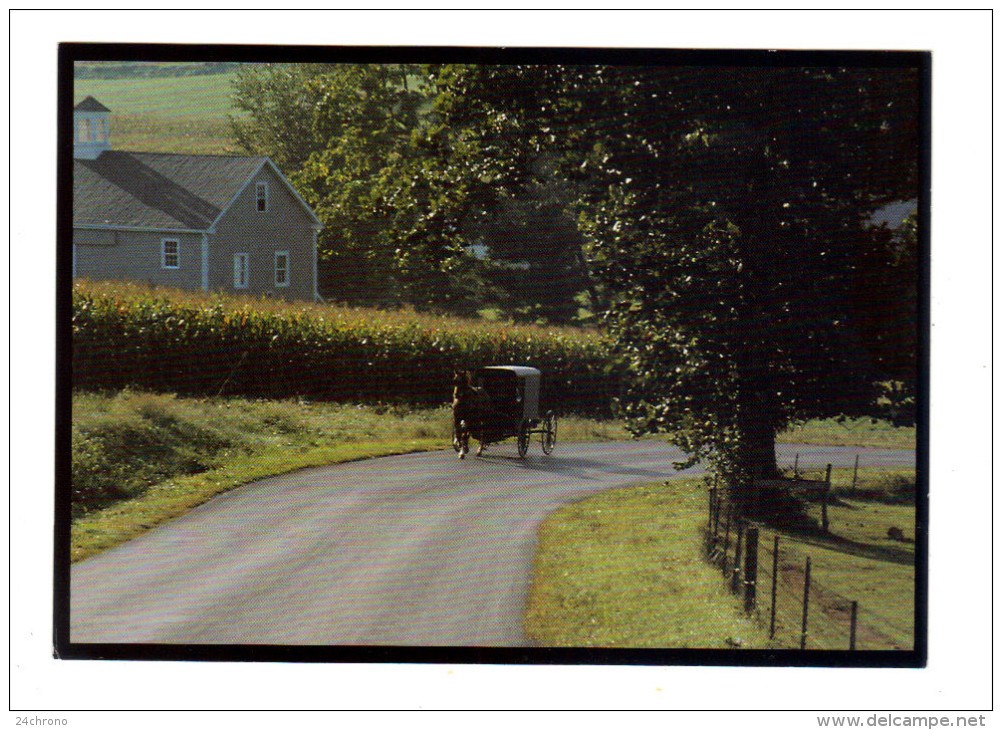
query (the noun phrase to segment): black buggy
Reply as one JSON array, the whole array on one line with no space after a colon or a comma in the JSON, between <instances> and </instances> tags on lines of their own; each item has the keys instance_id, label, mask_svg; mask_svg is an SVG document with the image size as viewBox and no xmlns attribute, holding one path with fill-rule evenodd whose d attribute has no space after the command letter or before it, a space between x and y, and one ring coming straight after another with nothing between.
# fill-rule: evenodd
<instances>
[{"instance_id":1,"label":"black buggy","mask_svg":"<svg viewBox=\"0 0 1002 730\"><path fill-rule=\"evenodd\" d=\"M480 443L480 454L488 444L499 442L512 437L516 437L519 456L525 458L532 434L540 434L541 446L544 454L550 455L556 443L557 431L557 419L551 410L540 418L539 401L541 373L538 369L524 366L487 366L473 372L471 380L475 394L470 421L467 425L471 436ZM453 444L457 453L461 447L454 433Z\"/></svg>"}]
</instances>

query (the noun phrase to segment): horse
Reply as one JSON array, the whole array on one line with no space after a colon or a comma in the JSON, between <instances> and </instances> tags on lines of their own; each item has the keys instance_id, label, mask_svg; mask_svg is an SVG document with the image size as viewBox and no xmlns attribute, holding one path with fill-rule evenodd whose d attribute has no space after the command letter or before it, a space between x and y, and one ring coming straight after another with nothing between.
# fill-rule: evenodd
<instances>
[{"instance_id":1,"label":"horse","mask_svg":"<svg viewBox=\"0 0 1002 730\"><path fill-rule=\"evenodd\" d=\"M453 414L454 446L458 452L460 459L464 459L469 450L469 442L471 434L471 427L477 415L477 403L479 396L477 389L473 387L471 373L467 371L455 371L453 382Z\"/></svg>"}]
</instances>

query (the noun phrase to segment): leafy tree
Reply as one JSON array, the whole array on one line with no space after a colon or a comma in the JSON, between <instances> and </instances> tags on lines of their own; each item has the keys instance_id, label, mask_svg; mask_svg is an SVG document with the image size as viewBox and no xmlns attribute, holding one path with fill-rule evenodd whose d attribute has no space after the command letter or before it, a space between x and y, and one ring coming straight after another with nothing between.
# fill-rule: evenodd
<instances>
[{"instance_id":1,"label":"leafy tree","mask_svg":"<svg viewBox=\"0 0 1002 730\"><path fill-rule=\"evenodd\" d=\"M418 127L417 108L421 97L404 87L403 78L387 66L345 65L313 75L305 84L306 94L313 99L310 111L312 132L317 142L291 177L325 225L320 237L320 268L325 289L341 300L379 304L397 304L402 299L398 281L397 246L393 222L391 187L403 176L407 150Z\"/></svg>"},{"instance_id":2,"label":"leafy tree","mask_svg":"<svg viewBox=\"0 0 1002 730\"><path fill-rule=\"evenodd\" d=\"M503 308L514 319L569 322L580 319L582 308L594 309L597 300L583 252L584 241L572 209L582 195L582 181L569 178L560 169L564 151L559 137L543 121L548 110L535 108L536 102L564 91L563 66L498 67L467 65L430 66L429 73L437 91L436 115L452 140L463 140L459 150L446 165L454 168L454 184L465 186L473 204L463 212L467 217L461 230L467 241L485 249L489 258L483 276L503 291Z\"/></svg>"},{"instance_id":3,"label":"leafy tree","mask_svg":"<svg viewBox=\"0 0 1002 730\"><path fill-rule=\"evenodd\" d=\"M287 175L299 170L312 153L324 147L324 141L314 123L316 105L322 93L322 87L309 82L337 66L323 64L254 64L241 66L233 83L233 106L245 114L230 119L235 140L248 154L267 155Z\"/></svg>"},{"instance_id":4,"label":"leafy tree","mask_svg":"<svg viewBox=\"0 0 1002 730\"><path fill-rule=\"evenodd\" d=\"M259 65L242 70L235 86L235 102L249 117L233 124L238 142L249 152L270 155L294 183L325 225L319 237L319 280L322 294L345 301L383 306L410 304L421 308L472 314L487 303L521 301L501 289L514 284L503 276L504 268L471 254L467 245L499 231L511 232L511 225L491 228L489 214L507 194L479 160L478 141L464 125L453 129L443 124L441 110L450 104L449 74L429 80L426 68L409 65L361 64Z\"/></svg>"},{"instance_id":5,"label":"leafy tree","mask_svg":"<svg viewBox=\"0 0 1002 730\"><path fill-rule=\"evenodd\" d=\"M901 114L917 96L915 84L902 77L890 96L869 72L806 69L714 70L630 74L630 93L614 100L611 111L627 117L630 130L592 157L613 191L590 218L596 274L614 294L608 322L639 377L624 407L637 432L669 430L692 455L710 457L734 484L777 472L773 439L792 420L867 412L874 402L873 385L880 376L852 307L853 272L863 264L864 216L898 186L917 179L917 139L909 133L918 114ZM888 176L887 153L873 158L883 138L890 148L911 137L913 156ZM652 119L654 100L681 97L662 119Z\"/></svg>"},{"instance_id":6,"label":"leafy tree","mask_svg":"<svg viewBox=\"0 0 1002 730\"><path fill-rule=\"evenodd\" d=\"M408 303L430 308L470 312L491 289L479 280L477 262L465 254L454 232L466 191L451 184L448 167L439 163L451 154L440 129L429 122L433 90L422 82L419 68L400 64L278 64L244 68L235 84L235 104L249 114L249 119L233 123L238 142L249 152L269 155L297 187L325 225L319 237L319 283L323 294L343 301L388 306Z\"/></svg>"},{"instance_id":7,"label":"leafy tree","mask_svg":"<svg viewBox=\"0 0 1002 730\"><path fill-rule=\"evenodd\" d=\"M872 412L877 384L896 369L872 342L873 334L901 321L894 316L864 324L860 269L872 265L873 239L864 226L869 214L885 201L916 197L918 174L918 77L914 70L821 68L699 68L507 66L467 69L457 85L450 121L476 120L480 153L495 158L500 181L513 186L532 174L532 161L545 152L561 159L563 178L580 186L579 218L597 291L606 303L605 321L634 377L621 405L635 433L666 431L696 459L707 458L737 486L753 476L776 473L774 435L790 423L803 419Z\"/></svg>"}]
</instances>

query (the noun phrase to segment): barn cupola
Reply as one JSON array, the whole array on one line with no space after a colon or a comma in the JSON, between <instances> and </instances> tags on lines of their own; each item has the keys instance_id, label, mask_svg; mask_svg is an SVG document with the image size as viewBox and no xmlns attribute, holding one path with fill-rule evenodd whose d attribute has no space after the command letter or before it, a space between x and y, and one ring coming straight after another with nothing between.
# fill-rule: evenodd
<instances>
[{"instance_id":1,"label":"barn cupola","mask_svg":"<svg viewBox=\"0 0 1002 730\"><path fill-rule=\"evenodd\" d=\"M95 159L104 151L110 149L110 129L109 124L110 110L91 96L87 97L74 107L74 158L87 159Z\"/></svg>"}]
</instances>

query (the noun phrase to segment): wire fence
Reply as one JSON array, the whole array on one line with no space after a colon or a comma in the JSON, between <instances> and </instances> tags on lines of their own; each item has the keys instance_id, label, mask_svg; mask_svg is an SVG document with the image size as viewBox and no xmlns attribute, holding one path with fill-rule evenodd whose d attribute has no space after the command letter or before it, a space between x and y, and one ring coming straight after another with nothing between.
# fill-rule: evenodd
<instances>
[{"instance_id":1,"label":"wire fence","mask_svg":"<svg viewBox=\"0 0 1002 730\"><path fill-rule=\"evenodd\" d=\"M847 595L818 580L817 564L829 565L844 557L842 552L777 532L766 524L745 518L716 487L710 489L705 545L707 558L719 568L726 587L742 598L746 613L756 616L768 630L769 638L781 645L810 649L910 649L912 644L913 606L902 606L889 610L860 576L857 595ZM815 559L815 570L812 576L812 554ZM883 606L875 610L873 603Z\"/></svg>"}]
</instances>

